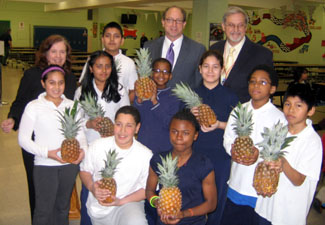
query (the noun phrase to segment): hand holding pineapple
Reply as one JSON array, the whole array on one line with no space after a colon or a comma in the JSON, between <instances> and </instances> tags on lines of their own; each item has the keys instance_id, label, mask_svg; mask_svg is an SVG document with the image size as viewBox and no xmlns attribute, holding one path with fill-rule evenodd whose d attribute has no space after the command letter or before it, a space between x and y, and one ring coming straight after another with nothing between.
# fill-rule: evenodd
<instances>
[{"instance_id":1,"label":"hand holding pineapple","mask_svg":"<svg viewBox=\"0 0 325 225\"><path fill-rule=\"evenodd\" d=\"M242 156L238 153L239 152L234 150L234 143L232 146L231 153L231 157L234 162L248 166L252 165L253 164L257 161L259 154L259 150L254 146L252 146L252 154L247 155L244 157L240 157Z\"/></svg>"},{"instance_id":2,"label":"hand holding pineapple","mask_svg":"<svg viewBox=\"0 0 325 225\"><path fill-rule=\"evenodd\" d=\"M112 195L112 193L110 190L102 188L100 187L104 184L100 181L101 180L94 182L93 183L90 190L95 197L101 205L106 206L120 206L120 199L118 198L114 195ZM108 203L105 199L109 198L113 200L112 202Z\"/></svg>"}]
</instances>

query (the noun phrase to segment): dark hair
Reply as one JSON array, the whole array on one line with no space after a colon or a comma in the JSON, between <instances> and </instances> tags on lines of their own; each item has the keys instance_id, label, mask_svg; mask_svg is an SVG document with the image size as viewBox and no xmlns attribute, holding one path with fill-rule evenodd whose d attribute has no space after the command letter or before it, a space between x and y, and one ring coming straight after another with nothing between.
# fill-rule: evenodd
<instances>
[{"instance_id":1,"label":"dark hair","mask_svg":"<svg viewBox=\"0 0 325 225\"><path fill-rule=\"evenodd\" d=\"M293 74L294 82L299 82L299 81L301 78L302 74L307 72L308 74L308 70L304 67L297 67L293 70Z\"/></svg>"},{"instance_id":2,"label":"dark hair","mask_svg":"<svg viewBox=\"0 0 325 225\"><path fill-rule=\"evenodd\" d=\"M93 97L97 100L97 95L93 84L94 74L90 71L90 67L94 68L93 67L97 59L101 57L107 57L110 59L111 65L111 73L108 79L106 80L103 92L101 98L105 99L106 102L114 101L115 103L120 101L121 97L118 91L119 85L118 81L118 77L115 63L113 58L110 54L105 51L96 51L90 55L90 58L87 63L87 66L85 74L81 82L82 89L81 93L80 100L84 100L86 95L90 92Z\"/></svg>"},{"instance_id":3,"label":"dark hair","mask_svg":"<svg viewBox=\"0 0 325 225\"><path fill-rule=\"evenodd\" d=\"M55 44L59 42L64 42L64 43L66 47L66 60L63 66L63 68L67 71L71 71L71 47L68 42L63 36L59 35L52 35L48 37L41 43L39 50L36 52L35 65L41 69L43 69L48 66L47 53L52 47Z\"/></svg>"},{"instance_id":4,"label":"dark hair","mask_svg":"<svg viewBox=\"0 0 325 225\"><path fill-rule=\"evenodd\" d=\"M123 31L120 25L116 22L111 22L107 24L106 24L104 28L103 27L103 32L102 36L104 36L107 29L110 28L117 28L115 29L119 30L120 33L123 39Z\"/></svg>"},{"instance_id":5,"label":"dark hair","mask_svg":"<svg viewBox=\"0 0 325 225\"><path fill-rule=\"evenodd\" d=\"M163 58L159 58L155 60L154 60L152 64L152 68L155 68L156 64L160 63L164 63L168 64L170 73L172 69L172 65L171 64L167 59Z\"/></svg>"},{"instance_id":6,"label":"dark hair","mask_svg":"<svg viewBox=\"0 0 325 225\"><path fill-rule=\"evenodd\" d=\"M260 65L257 65L252 71L248 77L248 78L247 82L248 81L250 80L252 75L253 75L253 73L259 70L263 71L267 73L271 81L271 86L276 86L277 88L278 84L278 76L274 69L271 67L267 65L263 64Z\"/></svg>"},{"instance_id":7,"label":"dark hair","mask_svg":"<svg viewBox=\"0 0 325 225\"><path fill-rule=\"evenodd\" d=\"M200 129L200 125L196 118L191 112L189 109L185 108L175 114L172 118L170 122L170 126L172 122L172 121L176 119L179 120L184 120L190 122L194 127L197 133Z\"/></svg>"},{"instance_id":8,"label":"dark hair","mask_svg":"<svg viewBox=\"0 0 325 225\"><path fill-rule=\"evenodd\" d=\"M213 50L209 50L205 52L204 52L202 56L201 57L199 64L200 65L202 66L203 63L206 58L210 56L214 56L219 62L222 69L223 67L223 56L219 51Z\"/></svg>"},{"instance_id":9,"label":"dark hair","mask_svg":"<svg viewBox=\"0 0 325 225\"><path fill-rule=\"evenodd\" d=\"M183 8L173 5L175 6L171 6L165 9L165 12L164 10L162 17L164 21L166 19L166 15L169 9L176 8L180 10L183 16L183 22L186 22L186 12Z\"/></svg>"},{"instance_id":10,"label":"dark hair","mask_svg":"<svg viewBox=\"0 0 325 225\"><path fill-rule=\"evenodd\" d=\"M314 95L309 85L307 84L296 83L289 86L284 96L284 102L286 101L288 97L297 97L301 99L301 101L302 101L306 103L308 107L308 111L316 104L316 100Z\"/></svg>"},{"instance_id":11,"label":"dark hair","mask_svg":"<svg viewBox=\"0 0 325 225\"><path fill-rule=\"evenodd\" d=\"M140 114L138 110L133 106L125 105L127 106L124 106L118 109L115 115L115 118L114 119L116 120L119 114L123 113L124 114L128 114L132 116L136 124L136 125L140 123Z\"/></svg>"},{"instance_id":12,"label":"dark hair","mask_svg":"<svg viewBox=\"0 0 325 225\"><path fill-rule=\"evenodd\" d=\"M42 70L42 76L41 78L44 83L48 78L48 75L54 72L59 72L63 74L64 77L65 73L64 68L60 67L62 66L56 65L50 65L48 66Z\"/></svg>"}]
</instances>

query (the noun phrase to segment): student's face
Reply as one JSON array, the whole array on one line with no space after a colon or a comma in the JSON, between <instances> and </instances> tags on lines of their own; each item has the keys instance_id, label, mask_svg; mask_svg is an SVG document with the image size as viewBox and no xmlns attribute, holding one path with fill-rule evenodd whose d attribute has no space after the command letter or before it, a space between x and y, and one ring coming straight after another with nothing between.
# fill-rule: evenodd
<instances>
[{"instance_id":1,"label":"student's face","mask_svg":"<svg viewBox=\"0 0 325 225\"><path fill-rule=\"evenodd\" d=\"M90 71L94 74L94 78L96 83L105 83L108 78L110 77L112 69L111 66L111 62L109 58L105 56L100 56L102 57L97 58L93 66L94 67L90 67Z\"/></svg>"},{"instance_id":2,"label":"student's face","mask_svg":"<svg viewBox=\"0 0 325 225\"><path fill-rule=\"evenodd\" d=\"M312 116L315 110L314 106L311 110L308 111L308 105L299 98L300 97L294 96L296 97L288 97L284 103L283 108L283 112L285 116L289 126L304 125L306 125L306 119L308 116Z\"/></svg>"},{"instance_id":3,"label":"student's face","mask_svg":"<svg viewBox=\"0 0 325 225\"><path fill-rule=\"evenodd\" d=\"M222 68L218 59L214 56L208 56L199 67L199 69L203 79L203 83L206 87L210 88L211 87L212 88L219 84L220 77Z\"/></svg>"},{"instance_id":4,"label":"student's face","mask_svg":"<svg viewBox=\"0 0 325 225\"><path fill-rule=\"evenodd\" d=\"M153 79L156 84L158 89L165 89L168 82L171 78L172 77L171 72L171 70L168 63L160 62L158 63L156 63L153 69L152 76ZM159 71L159 72L156 71L160 70Z\"/></svg>"},{"instance_id":5,"label":"student's face","mask_svg":"<svg viewBox=\"0 0 325 225\"><path fill-rule=\"evenodd\" d=\"M192 143L197 139L198 133L197 131L196 133L195 127L189 121L183 120L173 119L170 125L170 141L173 147L173 151L180 152L190 151L192 148Z\"/></svg>"},{"instance_id":6,"label":"student's face","mask_svg":"<svg viewBox=\"0 0 325 225\"><path fill-rule=\"evenodd\" d=\"M247 26L245 22L245 16L241 13L235 13L237 14L232 14L227 17L225 23L222 23L222 27L224 32L225 32L227 39L232 46L233 44L233 46L239 43L244 37L246 32Z\"/></svg>"},{"instance_id":7,"label":"student's face","mask_svg":"<svg viewBox=\"0 0 325 225\"><path fill-rule=\"evenodd\" d=\"M58 65L62 67L66 61L67 53L67 51L65 43L62 41L60 42L54 43L51 48L47 51L46 56L47 60L49 65L54 64Z\"/></svg>"},{"instance_id":8,"label":"student's face","mask_svg":"<svg viewBox=\"0 0 325 225\"><path fill-rule=\"evenodd\" d=\"M256 70L252 75L249 81L248 90L250 95L252 99L255 103L261 103L263 104L268 102L271 95L275 92L276 88L275 86L271 86L271 81L269 77L268 73L262 70Z\"/></svg>"},{"instance_id":9,"label":"student's face","mask_svg":"<svg viewBox=\"0 0 325 225\"><path fill-rule=\"evenodd\" d=\"M117 28L107 28L105 31L104 35L102 37L102 42L106 51L112 55L114 56L119 53L118 52L121 45L123 45L124 41L124 39L121 34Z\"/></svg>"},{"instance_id":10,"label":"student's face","mask_svg":"<svg viewBox=\"0 0 325 225\"><path fill-rule=\"evenodd\" d=\"M183 33L183 29L185 28L186 22L182 21L184 20L183 15L180 9L176 8L171 8L166 12L165 19L166 20L162 19L162 26L164 27L165 31L165 35L172 41L173 41L179 38Z\"/></svg>"},{"instance_id":11,"label":"student's face","mask_svg":"<svg viewBox=\"0 0 325 225\"><path fill-rule=\"evenodd\" d=\"M51 101L54 101L61 98L61 96L64 92L65 84L64 75L62 74L63 73L58 71L54 71L49 73L47 78L44 83L42 79L41 81L42 85L46 92L46 98Z\"/></svg>"},{"instance_id":12,"label":"student's face","mask_svg":"<svg viewBox=\"0 0 325 225\"><path fill-rule=\"evenodd\" d=\"M123 149L127 149L131 147L133 143L133 138L134 136L138 131L140 127L140 123L138 124L137 125L132 115L128 114L120 113L117 117L115 121L114 127L114 131L115 141L118 146Z\"/></svg>"}]
</instances>

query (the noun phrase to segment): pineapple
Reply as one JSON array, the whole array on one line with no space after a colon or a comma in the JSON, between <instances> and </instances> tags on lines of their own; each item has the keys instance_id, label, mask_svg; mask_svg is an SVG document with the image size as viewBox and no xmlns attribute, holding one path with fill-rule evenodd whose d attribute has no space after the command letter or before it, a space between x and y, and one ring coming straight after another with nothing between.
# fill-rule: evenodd
<instances>
[{"instance_id":1,"label":"pineapple","mask_svg":"<svg viewBox=\"0 0 325 225\"><path fill-rule=\"evenodd\" d=\"M137 97L144 100L149 100L152 96L153 95L155 90L156 90L156 85L155 83L150 77L152 71L151 66L151 60L149 50L147 49L142 48L142 49L136 51L137 53L138 59L134 59L137 65L137 71L139 75L140 78L136 81L135 86L136 87L135 92Z\"/></svg>"},{"instance_id":2,"label":"pineapple","mask_svg":"<svg viewBox=\"0 0 325 225\"><path fill-rule=\"evenodd\" d=\"M100 128L98 132L100 133L101 137L108 137L113 135L114 129L114 125L112 121L107 117L104 117L105 113L105 112L100 104L99 106L96 101L89 91L88 95L85 95L85 100L83 100L79 103L83 106L82 107L91 120L101 116L102 120L97 124Z\"/></svg>"},{"instance_id":3,"label":"pineapple","mask_svg":"<svg viewBox=\"0 0 325 225\"><path fill-rule=\"evenodd\" d=\"M248 105L245 107L243 107L240 101L234 111L234 114L230 114L237 120L232 124L234 130L237 135L237 138L236 138L234 143L232 157L235 158L235 161L240 163L247 160L251 158L251 157L254 153L253 146L253 142L251 138L249 137L252 131L253 122L252 121L252 110L248 111Z\"/></svg>"},{"instance_id":4,"label":"pineapple","mask_svg":"<svg viewBox=\"0 0 325 225\"><path fill-rule=\"evenodd\" d=\"M197 118L200 125L204 125L208 127L216 123L217 119L215 114L213 110L207 105L202 103L202 99L198 96L198 94L193 91L189 86L181 82L180 84L176 84L176 87L172 89L173 94L176 96L184 102L188 108L198 107L199 113L198 118Z\"/></svg>"},{"instance_id":5,"label":"pineapple","mask_svg":"<svg viewBox=\"0 0 325 225\"><path fill-rule=\"evenodd\" d=\"M116 166L120 163L121 159L122 158L117 158L118 154L117 154L116 150L109 150L106 155L107 159L103 161L105 161L105 166L100 172L102 177L101 182L102 183L98 186L102 189L108 189L111 193L111 195L104 200L104 203L110 203L114 201L111 196L116 196L116 193L117 187L115 179L113 177L116 171Z\"/></svg>"},{"instance_id":6,"label":"pineapple","mask_svg":"<svg viewBox=\"0 0 325 225\"><path fill-rule=\"evenodd\" d=\"M157 164L159 172L159 183L164 187L160 190L159 197L159 207L162 213L166 215L172 215L176 216L180 212L182 204L182 196L180 190L177 186L179 181L177 174L176 176L177 169L178 157L173 158L171 153L164 158L160 156L162 160L162 164Z\"/></svg>"},{"instance_id":7,"label":"pineapple","mask_svg":"<svg viewBox=\"0 0 325 225\"><path fill-rule=\"evenodd\" d=\"M257 192L257 194L270 197L272 195L277 191L277 189L279 178L279 173L274 169L270 169L266 163L268 161L275 161L285 154L284 150L295 137L286 137L288 132L287 126L284 126L280 121L271 128L271 129L264 127L264 133L262 133L263 141L257 144L258 146L262 148L260 155L265 161L260 162L255 169L253 184L253 186Z\"/></svg>"},{"instance_id":8,"label":"pineapple","mask_svg":"<svg viewBox=\"0 0 325 225\"><path fill-rule=\"evenodd\" d=\"M58 111L59 115L59 119L61 124L61 130L65 138L61 145L61 156L64 161L71 163L75 161L79 158L79 153L80 145L77 139L75 138L81 126L81 119L77 120L76 119L78 101L75 101L73 106L72 109L68 108L65 109L64 113L62 113Z\"/></svg>"}]
</instances>

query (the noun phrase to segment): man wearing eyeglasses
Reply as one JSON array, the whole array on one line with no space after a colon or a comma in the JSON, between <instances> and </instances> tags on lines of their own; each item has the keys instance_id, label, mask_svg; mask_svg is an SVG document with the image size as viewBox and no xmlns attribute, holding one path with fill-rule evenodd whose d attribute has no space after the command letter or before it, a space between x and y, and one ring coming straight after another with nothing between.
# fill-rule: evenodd
<instances>
[{"instance_id":1,"label":"man wearing eyeglasses","mask_svg":"<svg viewBox=\"0 0 325 225\"><path fill-rule=\"evenodd\" d=\"M151 41L145 43L144 47L149 49L151 54L152 60L163 57L167 59L172 65L172 70L173 78L168 83L168 87L174 87L176 83L182 82L187 83L192 87L195 87L199 85L202 79L198 69L198 65L200 58L205 51L205 47L201 44L198 43L183 35L183 31L186 25L186 13L184 9L173 5L165 10L162 17L162 25L165 31L165 35L155 40Z\"/></svg>"},{"instance_id":2,"label":"man wearing eyeglasses","mask_svg":"<svg viewBox=\"0 0 325 225\"><path fill-rule=\"evenodd\" d=\"M247 78L255 66L263 64L273 67L273 55L271 51L266 48L251 41L245 36L249 19L248 16L244 10L238 7L229 7L223 17L222 28L226 35L226 40L217 42L210 47L210 49L218 50L219 52L223 53L224 61L224 66L221 77L221 83L234 91L237 95L242 103L247 102L250 98L248 91L248 82Z\"/></svg>"}]
</instances>

